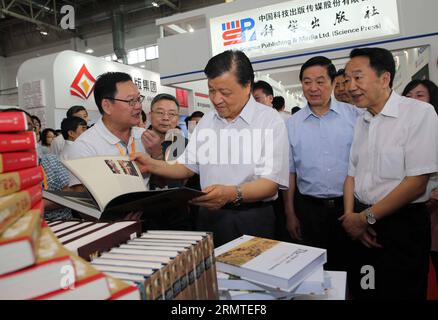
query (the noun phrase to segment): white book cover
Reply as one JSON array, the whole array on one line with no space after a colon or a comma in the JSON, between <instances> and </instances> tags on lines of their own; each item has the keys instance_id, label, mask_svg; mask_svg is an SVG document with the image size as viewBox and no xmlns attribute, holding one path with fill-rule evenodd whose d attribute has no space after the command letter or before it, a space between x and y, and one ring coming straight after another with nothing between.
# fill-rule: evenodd
<instances>
[{"instance_id":1,"label":"white book cover","mask_svg":"<svg viewBox=\"0 0 438 320\"><path fill-rule=\"evenodd\" d=\"M326 262L326 250L307 246L244 235L220 247L215 250L216 262L217 270L238 276L246 280L267 286L274 289L278 289L289 292L293 291L297 286Z\"/></svg>"}]
</instances>

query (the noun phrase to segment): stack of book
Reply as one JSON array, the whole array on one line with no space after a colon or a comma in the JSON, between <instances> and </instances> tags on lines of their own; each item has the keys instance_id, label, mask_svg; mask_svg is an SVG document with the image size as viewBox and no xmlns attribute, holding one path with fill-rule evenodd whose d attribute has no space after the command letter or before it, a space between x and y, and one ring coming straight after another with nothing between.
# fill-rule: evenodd
<instances>
[{"instance_id":1,"label":"stack of book","mask_svg":"<svg viewBox=\"0 0 438 320\"><path fill-rule=\"evenodd\" d=\"M137 288L122 281L111 278L96 269L88 262L68 250L63 246L47 224L41 217L41 212L37 210L31 210L23 215L0 235L0 299L11 299L16 300L31 299L42 300L49 299L53 300L60 299L64 300L85 299L99 300L104 299L140 299L140 293Z\"/></svg>"},{"instance_id":2,"label":"stack of book","mask_svg":"<svg viewBox=\"0 0 438 320\"><path fill-rule=\"evenodd\" d=\"M0 115L0 234L27 212L32 209L38 210L42 211L43 206L42 201L42 189L41 184L43 180L44 176L42 168L38 166L38 159L36 151L36 137L34 131L28 131L26 116L23 112L2 112Z\"/></svg>"},{"instance_id":3,"label":"stack of book","mask_svg":"<svg viewBox=\"0 0 438 320\"><path fill-rule=\"evenodd\" d=\"M259 299L263 300L278 299L291 299L301 295L322 294L324 290L330 286L324 274L323 265L326 261L326 250L313 247L244 235L220 247L215 250L216 264L218 271L218 284L221 295L224 299L254 300Z\"/></svg>"},{"instance_id":4,"label":"stack of book","mask_svg":"<svg viewBox=\"0 0 438 320\"><path fill-rule=\"evenodd\" d=\"M136 285L142 293L142 298L146 300L215 300L219 299L215 266L214 249L212 235L206 232L195 232L160 230L146 231L139 237L134 238L121 245L101 254L98 258L94 258L91 262L94 267L107 275Z\"/></svg>"}]
</instances>

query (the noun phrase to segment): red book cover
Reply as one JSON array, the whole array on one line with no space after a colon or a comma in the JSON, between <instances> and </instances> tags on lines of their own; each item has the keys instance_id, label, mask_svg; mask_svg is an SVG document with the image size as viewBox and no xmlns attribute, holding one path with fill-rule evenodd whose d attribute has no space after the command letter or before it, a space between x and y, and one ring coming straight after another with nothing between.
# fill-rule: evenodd
<instances>
[{"instance_id":1,"label":"red book cover","mask_svg":"<svg viewBox=\"0 0 438 320\"><path fill-rule=\"evenodd\" d=\"M0 132L5 132L24 131L28 130L28 128L26 116L24 112L1 112L0 115Z\"/></svg>"},{"instance_id":2,"label":"red book cover","mask_svg":"<svg viewBox=\"0 0 438 320\"><path fill-rule=\"evenodd\" d=\"M44 178L44 173L42 167L39 166L28 169L12 172L0 174L0 196L5 196L41 183Z\"/></svg>"},{"instance_id":3,"label":"red book cover","mask_svg":"<svg viewBox=\"0 0 438 320\"><path fill-rule=\"evenodd\" d=\"M38 165L38 157L36 151L31 151L27 152L22 152L0 153L0 173L10 172L28 168L35 167Z\"/></svg>"},{"instance_id":4,"label":"red book cover","mask_svg":"<svg viewBox=\"0 0 438 320\"><path fill-rule=\"evenodd\" d=\"M0 152L7 152L27 150L35 150L37 142L35 133L31 131L24 131L26 132L12 133L0 133Z\"/></svg>"}]
</instances>

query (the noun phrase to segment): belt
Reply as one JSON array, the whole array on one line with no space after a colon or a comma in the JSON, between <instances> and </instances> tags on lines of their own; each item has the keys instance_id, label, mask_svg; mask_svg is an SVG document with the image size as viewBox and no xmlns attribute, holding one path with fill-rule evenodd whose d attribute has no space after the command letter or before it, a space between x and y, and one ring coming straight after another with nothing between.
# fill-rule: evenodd
<instances>
[{"instance_id":1,"label":"belt","mask_svg":"<svg viewBox=\"0 0 438 320\"><path fill-rule=\"evenodd\" d=\"M221 209L230 210L247 210L257 208L262 208L266 207L271 206L273 205L273 201L258 201L260 202L246 203L242 203L239 205L237 205L237 206L232 203L229 203L223 206Z\"/></svg>"},{"instance_id":2,"label":"belt","mask_svg":"<svg viewBox=\"0 0 438 320\"><path fill-rule=\"evenodd\" d=\"M305 195L301 194L302 198L310 202L329 208L335 208L341 206L343 206L343 197L325 198L319 198L307 195Z\"/></svg>"}]
</instances>

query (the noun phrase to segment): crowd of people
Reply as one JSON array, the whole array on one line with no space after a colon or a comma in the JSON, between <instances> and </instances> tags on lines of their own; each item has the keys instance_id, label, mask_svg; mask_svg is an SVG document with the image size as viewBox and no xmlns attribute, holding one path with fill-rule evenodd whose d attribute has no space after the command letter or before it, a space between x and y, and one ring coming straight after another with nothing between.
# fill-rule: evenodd
<instances>
[{"instance_id":1,"label":"crowd of people","mask_svg":"<svg viewBox=\"0 0 438 320\"><path fill-rule=\"evenodd\" d=\"M80 106L71 106L61 124L61 136L49 128L42 129L38 118L29 116L28 120L40 140L39 155L48 179L48 187L53 190L84 191L84 186L62 166L61 160L103 155L128 156L137 163L143 175L145 185L151 189L188 185L202 190L204 195L192 200L188 206L141 212L129 217L141 219L145 228L213 231L215 244L219 246L244 234L300 243L327 249L328 260L324 269L347 271L351 297L358 299L426 299L429 256L438 271L438 87L430 80L412 80L400 96L394 91L395 63L390 51L380 48L357 48L350 53L350 59L343 69L337 70L330 59L322 56L312 57L302 65L299 77L307 104L289 113L285 111L285 98L275 95L271 85L264 81L254 81L254 72L250 60L241 51L226 51L209 59L204 71L208 80L209 96L214 109L208 113L196 112L185 119L190 137L185 137L178 128L180 113L178 100L170 94L159 94L152 100L148 118L142 108L143 97L127 73L109 72L97 77L93 98L102 117L89 129L87 110ZM46 203L46 219L70 219L74 213L69 209ZM375 287L363 286L363 266L372 266L375 271Z\"/></svg>"}]
</instances>

